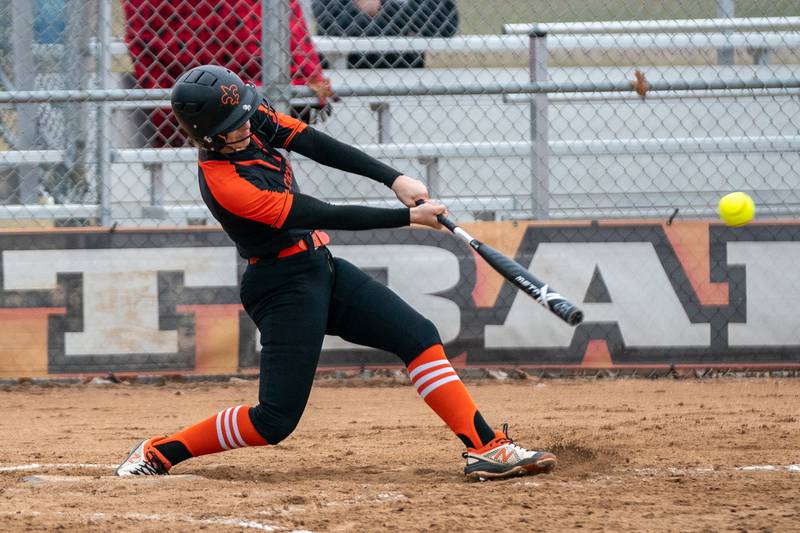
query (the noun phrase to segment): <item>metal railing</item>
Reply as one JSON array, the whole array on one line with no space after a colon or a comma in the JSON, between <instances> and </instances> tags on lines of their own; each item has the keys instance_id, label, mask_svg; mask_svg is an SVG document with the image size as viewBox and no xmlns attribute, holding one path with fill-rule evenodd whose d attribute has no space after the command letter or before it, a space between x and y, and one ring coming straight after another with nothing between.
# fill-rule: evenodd
<instances>
[{"instance_id":1,"label":"metal railing","mask_svg":"<svg viewBox=\"0 0 800 533\"><path fill-rule=\"evenodd\" d=\"M503 24L503 33L528 35L532 33L563 34L606 34L655 33L680 33L699 32L708 33L732 31L742 32L759 31L796 30L800 27L800 17L752 17L748 18L675 19L584 22Z\"/></svg>"},{"instance_id":2,"label":"metal railing","mask_svg":"<svg viewBox=\"0 0 800 533\"><path fill-rule=\"evenodd\" d=\"M552 37L549 46L551 50L601 49L614 50L709 48L729 47L750 49L756 63L763 61L768 50L797 46L800 41L800 17L755 17L740 19L731 18L640 21L642 20L555 23L509 24L503 26L503 35L469 35L444 38L404 37L368 37L360 38L315 36L314 41L318 52L325 55L333 68L345 68L348 54L356 52L431 52L485 54L503 52L524 52L528 46L527 36L532 33L545 33ZM115 56L128 56L128 49L124 42L116 41L109 44L109 52ZM37 53L45 55L47 50L42 47ZM95 42L93 50L101 48Z\"/></svg>"},{"instance_id":3,"label":"metal railing","mask_svg":"<svg viewBox=\"0 0 800 533\"><path fill-rule=\"evenodd\" d=\"M549 153L553 156L613 156L618 155L716 153L767 153L800 152L800 135L796 136L647 139L627 139L556 141L549 142ZM474 159L528 157L533 146L530 142L476 143L427 143L421 144L389 143L361 145L361 149L376 158L390 159L403 158L419 160L425 169L424 179L432 195L439 196L439 160L449 158ZM111 151L111 162L115 164L143 164L150 172L150 205L143 207L143 218L165 218L167 213L179 214L188 218L207 219L210 215L204 206L168 205L164 198L163 166L176 163L193 164L197 163L197 150L192 148L178 149L116 149ZM76 205L4 206L0 209L0 218L12 218L23 215L27 218L53 218L76 217L91 218L100 216L101 205L91 204ZM445 198L453 210L478 211L495 213L513 209L516 203L511 197L483 198ZM66 157L64 151L21 151L16 153L0 152L0 166L35 160L45 161L52 164L63 162ZM712 214L706 209L694 209L695 214ZM597 209L596 213L610 219L613 215ZM370 202L376 205L390 205L390 200ZM303 161L303 156L295 156L295 160ZM630 216L641 216L637 211Z\"/></svg>"},{"instance_id":4,"label":"metal railing","mask_svg":"<svg viewBox=\"0 0 800 533\"><path fill-rule=\"evenodd\" d=\"M424 166L427 182L435 190L440 179L440 159L529 157L531 161L530 215L541 219L550 216L549 158L562 156L713 153L779 153L800 151L799 137L762 135L729 137L623 138L608 140L549 140L547 112L550 104L635 97L631 81L575 82L550 82L548 56L552 49L613 48L714 48L731 46L762 50L800 46L800 17L777 18L646 21L504 25L504 35L439 38L315 38L319 51L331 57L357 51L444 51L452 53L490 53L498 51L525 51L529 53L529 83L468 83L354 84L336 88L342 98L368 97L501 95L508 104L520 101L513 98L523 96L531 108L530 141L490 142L393 143L387 127L379 128L381 144L360 146L377 157L415 159ZM169 206L158 191L163 191L163 164L195 162L196 152L190 149L114 149L110 143L110 109L132 105L166 105L169 89L114 89L107 87L111 56L128 52L123 43L111 41L108 11L100 10L102 31L93 47L99 57L98 89L0 92L0 105L69 102L92 102L98 104L95 165L99 184L99 204L49 205L32 206L25 214L34 217L87 216L90 212L104 225L112 224L108 178L112 164L146 164L150 173L151 208L187 211L187 206ZM648 97L679 98L731 97L736 90L740 96L794 94L800 86L800 78L659 80L646 83ZM0 152L0 166L41 164L53 165L69 161L67 150L12 150ZM374 107L379 123L391 124L391 106L383 101ZM503 211L510 203L500 194L498 202L479 202L483 210ZM307 87L290 86L284 90L295 100L313 95ZM1 206L2 218L26 211L23 206ZM600 210L606 217L614 214ZM142 216L152 216L152 210Z\"/></svg>"}]
</instances>

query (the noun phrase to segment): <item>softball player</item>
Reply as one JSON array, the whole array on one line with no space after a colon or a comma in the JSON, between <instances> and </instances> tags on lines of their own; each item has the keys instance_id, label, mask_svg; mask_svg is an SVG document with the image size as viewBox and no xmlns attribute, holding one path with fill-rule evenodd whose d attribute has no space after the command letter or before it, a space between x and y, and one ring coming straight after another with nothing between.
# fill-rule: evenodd
<instances>
[{"instance_id":1,"label":"softball player","mask_svg":"<svg viewBox=\"0 0 800 533\"><path fill-rule=\"evenodd\" d=\"M241 280L241 302L261 333L259 404L232 406L172 435L147 439L135 445L116 472L118 476L167 474L173 466L190 458L246 446L276 445L293 432L306 406L325 334L338 335L345 340L394 353L402 360L418 393L465 445L465 474L472 479L505 477L549 472L558 462L552 453L526 450L512 442L505 432L494 431L483 418L446 356L436 327L386 287L345 260L333 256L327 247L328 235L308 228L359 230L401 227L413 223L439 228L436 216L446 212L442 205L430 203L415 206L416 199L429 200L426 186L360 151L275 110L258 96L256 89L225 68L208 65L188 70L177 81L172 92L172 110L199 149L199 184L204 201L249 264ZM280 150L295 151L329 167L362 175L389 186L406 207L394 209L332 205L300 193L290 163Z\"/></svg>"}]
</instances>

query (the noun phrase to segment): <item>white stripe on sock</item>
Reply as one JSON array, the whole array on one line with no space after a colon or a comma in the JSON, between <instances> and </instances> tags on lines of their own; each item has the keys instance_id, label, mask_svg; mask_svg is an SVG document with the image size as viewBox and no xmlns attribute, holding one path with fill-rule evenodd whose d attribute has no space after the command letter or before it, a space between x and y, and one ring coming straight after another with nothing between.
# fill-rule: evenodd
<instances>
[{"instance_id":1,"label":"white stripe on sock","mask_svg":"<svg viewBox=\"0 0 800 533\"><path fill-rule=\"evenodd\" d=\"M216 427L219 443L223 450L227 450L230 448L226 444L223 435L221 427L221 416L223 415L223 411L221 411L217 414L216 421Z\"/></svg>"},{"instance_id":2,"label":"white stripe on sock","mask_svg":"<svg viewBox=\"0 0 800 533\"><path fill-rule=\"evenodd\" d=\"M224 424L225 428L225 433L227 437L227 441L231 446L231 448L236 448L240 447L234 440L231 432L230 423L230 415L233 409L234 408L228 408L225 412Z\"/></svg>"},{"instance_id":3,"label":"white stripe on sock","mask_svg":"<svg viewBox=\"0 0 800 533\"><path fill-rule=\"evenodd\" d=\"M242 437L239 430L238 425L238 411L244 406L240 405L234 409L232 416L232 424L235 436L240 448L248 446Z\"/></svg>"},{"instance_id":4,"label":"white stripe on sock","mask_svg":"<svg viewBox=\"0 0 800 533\"><path fill-rule=\"evenodd\" d=\"M424 399L424 398L434 390L447 383L460 380L459 379L458 375L451 375L443 378L431 384L420 392L420 397Z\"/></svg>"},{"instance_id":5,"label":"white stripe on sock","mask_svg":"<svg viewBox=\"0 0 800 533\"><path fill-rule=\"evenodd\" d=\"M450 362L446 359L443 359L423 364L417 367L409 373L409 376L412 381L418 374L430 368L433 368L439 366L446 365L450 366Z\"/></svg>"},{"instance_id":6,"label":"white stripe on sock","mask_svg":"<svg viewBox=\"0 0 800 533\"><path fill-rule=\"evenodd\" d=\"M455 373L455 371L452 367L448 366L448 367L433 371L427 374L422 377L416 382L414 384L418 391L421 390L423 384L427 382L436 377L449 372Z\"/></svg>"}]
</instances>

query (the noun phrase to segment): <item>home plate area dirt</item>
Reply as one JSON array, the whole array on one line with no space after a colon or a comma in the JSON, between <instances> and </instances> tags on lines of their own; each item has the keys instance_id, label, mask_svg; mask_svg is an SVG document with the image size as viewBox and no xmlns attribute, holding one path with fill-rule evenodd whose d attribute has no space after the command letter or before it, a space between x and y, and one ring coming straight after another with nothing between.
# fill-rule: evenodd
<instances>
[{"instance_id":1,"label":"home plate area dirt","mask_svg":"<svg viewBox=\"0 0 800 533\"><path fill-rule=\"evenodd\" d=\"M346 386L318 382L300 426L291 437L276 447L244 449L190 460L173 468L172 475L155 478L116 478L111 473L137 439L173 432L231 405L254 402L258 392L255 381L155 385L61 386L15 385L0 388L0 530L162 531L487 531L635 530L644 531L796 531L800 515L800 380L777 378L719 378L707 380L523 380L512 382L481 381L468 384L486 419L498 426L508 421L512 439L525 446L552 450L561 463L553 474L474 484L464 480L461 444L408 386Z\"/></svg>"}]
</instances>

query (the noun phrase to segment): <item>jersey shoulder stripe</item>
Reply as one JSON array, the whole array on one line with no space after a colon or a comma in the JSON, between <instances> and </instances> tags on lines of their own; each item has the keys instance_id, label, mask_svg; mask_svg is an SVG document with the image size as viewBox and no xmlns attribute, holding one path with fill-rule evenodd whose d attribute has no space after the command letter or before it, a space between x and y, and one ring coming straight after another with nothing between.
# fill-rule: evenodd
<instances>
[{"instance_id":1,"label":"jersey shoulder stripe","mask_svg":"<svg viewBox=\"0 0 800 533\"><path fill-rule=\"evenodd\" d=\"M229 161L208 160L199 162L203 177L212 196L221 207L237 216L263 223L275 228L281 228L291 210L293 195L287 191L281 192L260 189L250 182L239 175L233 163Z\"/></svg>"},{"instance_id":2,"label":"jersey shoulder stripe","mask_svg":"<svg viewBox=\"0 0 800 533\"><path fill-rule=\"evenodd\" d=\"M280 148L287 148L290 143L298 133L300 133L307 128L307 124L297 119L286 114L274 111L263 104L261 104L258 109L267 115L269 120L278 125L278 131L277 140L282 141Z\"/></svg>"},{"instance_id":3,"label":"jersey shoulder stripe","mask_svg":"<svg viewBox=\"0 0 800 533\"><path fill-rule=\"evenodd\" d=\"M254 160L235 161L235 165L250 166L262 166L271 170L275 171L280 172L280 167L269 162L261 159L257 159Z\"/></svg>"}]
</instances>

